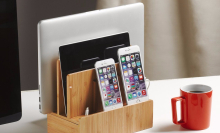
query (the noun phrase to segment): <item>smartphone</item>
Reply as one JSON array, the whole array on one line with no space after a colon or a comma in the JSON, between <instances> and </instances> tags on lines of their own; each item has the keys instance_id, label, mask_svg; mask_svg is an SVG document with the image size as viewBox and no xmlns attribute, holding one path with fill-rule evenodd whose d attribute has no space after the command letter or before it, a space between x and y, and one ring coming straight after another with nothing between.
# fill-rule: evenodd
<instances>
[{"instance_id":1,"label":"smartphone","mask_svg":"<svg viewBox=\"0 0 220 133\"><path fill-rule=\"evenodd\" d=\"M101 97L102 100L103 110L106 111L112 110L118 108L123 107L122 97L121 95L117 73L115 65L115 61L111 58L109 59L98 61L95 64L95 66L97 78L98 83Z\"/></svg>"},{"instance_id":2,"label":"smartphone","mask_svg":"<svg viewBox=\"0 0 220 133\"><path fill-rule=\"evenodd\" d=\"M135 45L135 46L126 47L124 48L120 48L118 51L118 59L119 61L123 84L124 87L127 105L129 105L145 101L147 101L149 98L147 91L147 88L145 82L144 69L141 59L141 55L139 46Z\"/></svg>"}]
</instances>

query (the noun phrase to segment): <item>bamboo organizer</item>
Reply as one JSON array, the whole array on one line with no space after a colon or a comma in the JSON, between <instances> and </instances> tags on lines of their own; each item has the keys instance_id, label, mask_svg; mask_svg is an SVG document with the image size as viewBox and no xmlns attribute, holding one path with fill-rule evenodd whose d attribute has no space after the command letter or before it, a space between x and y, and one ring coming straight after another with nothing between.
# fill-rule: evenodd
<instances>
[{"instance_id":1,"label":"bamboo organizer","mask_svg":"<svg viewBox=\"0 0 220 133\"><path fill-rule=\"evenodd\" d=\"M65 116L65 111L63 97L63 91L61 81L60 62L58 59L57 64L57 112L55 113L48 114L47 120L48 126L48 132L51 133L65 132L72 133L131 133L153 127L153 101L151 100L133 105L126 106L126 101L124 96L123 87L120 75L118 64L116 64L117 73L123 101L125 105L121 108L105 112L103 112L100 94L96 77L95 69L92 69L80 72L69 74L67 77L67 116ZM85 114L86 107L89 107L89 115L87 116L83 115Z\"/></svg>"}]
</instances>

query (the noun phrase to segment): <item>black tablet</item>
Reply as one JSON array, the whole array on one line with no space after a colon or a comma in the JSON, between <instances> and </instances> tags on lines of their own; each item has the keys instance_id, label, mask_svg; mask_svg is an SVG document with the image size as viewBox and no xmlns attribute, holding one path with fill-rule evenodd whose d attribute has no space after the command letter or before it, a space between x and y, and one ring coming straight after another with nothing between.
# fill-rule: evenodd
<instances>
[{"instance_id":1,"label":"black tablet","mask_svg":"<svg viewBox=\"0 0 220 133\"><path fill-rule=\"evenodd\" d=\"M17 19L16 0L0 0L0 62L1 60L0 67L0 120L0 125L3 124L16 121L20 119L22 115L21 106L21 98L20 81L19 62L18 41Z\"/></svg>"},{"instance_id":2,"label":"black tablet","mask_svg":"<svg viewBox=\"0 0 220 133\"><path fill-rule=\"evenodd\" d=\"M88 69L94 68L94 66L95 62L101 60L105 59L112 58L114 59L116 63L118 62L117 51L120 48L130 46L129 35L126 31L125 33L123 33L107 36L94 39L76 43L60 46L59 49L60 58L61 66L62 80L64 92L64 96L65 110L67 109L66 104L67 106L67 98L66 92L67 94L66 87L66 77L68 74Z\"/></svg>"}]
</instances>

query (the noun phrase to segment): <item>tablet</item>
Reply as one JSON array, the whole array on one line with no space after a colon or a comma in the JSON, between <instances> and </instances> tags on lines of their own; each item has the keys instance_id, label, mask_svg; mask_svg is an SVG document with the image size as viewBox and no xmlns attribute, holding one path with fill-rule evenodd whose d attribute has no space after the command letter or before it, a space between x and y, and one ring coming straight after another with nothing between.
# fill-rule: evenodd
<instances>
[{"instance_id":1,"label":"tablet","mask_svg":"<svg viewBox=\"0 0 220 133\"><path fill-rule=\"evenodd\" d=\"M59 48L60 59L61 65L62 80L64 93L65 113L67 109L67 87L66 78L68 74L89 69L94 68L94 64L98 61L104 59L113 58L117 64L118 61L117 52L119 48L130 46L129 38L129 34L126 32L124 33L123 33L107 36L89 40L70 44L61 46Z\"/></svg>"}]
</instances>

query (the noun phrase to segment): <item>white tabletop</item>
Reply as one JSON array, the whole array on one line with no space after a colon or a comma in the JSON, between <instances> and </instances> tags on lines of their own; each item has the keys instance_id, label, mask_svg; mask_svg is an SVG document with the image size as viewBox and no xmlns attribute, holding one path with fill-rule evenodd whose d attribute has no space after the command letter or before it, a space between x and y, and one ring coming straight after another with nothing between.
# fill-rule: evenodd
<instances>
[{"instance_id":1,"label":"white tabletop","mask_svg":"<svg viewBox=\"0 0 220 133\"><path fill-rule=\"evenodd\" d=\"M216 95L220 93L220 76L214 76L212 77L202 77L196 78L178 79L168 80L152 81L150 87L149 91L150 99L153 99L154 103L154 109L153 128L138 132L138 133L161 132L176 132L174 133L181 132L181 133L188 132L186 133L193 132L203 132L212 133L219 132L220 107L220 96ZM172 123L171 100L171 98L179 96L180 92L179 88L187 84L203 84L211 86L213 89L212 110L211 115L211 124L209 128L205 130L198 131L188 130L181 127ZM3 133L42 133L47 132L47 115L40 114L38 107L39 103L38 102L38 98L39 94L37 90L33 91L22 91L22 103L23 115L21 120L17 122L12 123L3 125L0 125L0 132Z\"/></svg>"}]
</instances>

